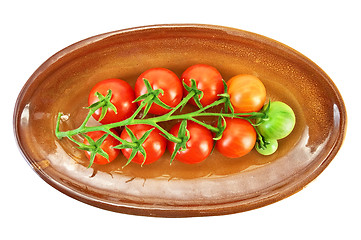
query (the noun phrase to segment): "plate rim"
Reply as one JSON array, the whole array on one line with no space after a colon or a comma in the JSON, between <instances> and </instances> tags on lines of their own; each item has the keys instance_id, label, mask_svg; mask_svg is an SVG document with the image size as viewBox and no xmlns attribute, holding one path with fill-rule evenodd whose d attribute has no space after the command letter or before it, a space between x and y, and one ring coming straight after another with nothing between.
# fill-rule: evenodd
<instances>
[{"instance_id":1,"label":"plate rim","mask_svg":"<svg viewBox=\"0 0 361 240\"><path fill-rule=\"evenodd\" d=\"M43 180L56 189L64 194L89 205L116 212L135 215L163 217L186 217L207 216L231 214L250 210L262 207L277 202L290 196L301 190L324 171L334 158L340 149L344 141L347 130L347 114L345 104L341 95L337 87L332 80L318 65L298 51L274 39L255 33L235 28L216 25L202 24L156 24L122 29L92 36L79 41L68 46L60 50L51 56L41 64L29 78L23 86L16 100L13 115L13 129L18 147L23 157L29 165ZM277 46L288 53L292 53L299 57L321 75L322 77L333 90L337 98L340 108L340 133L333 144L328 154L321 163L315 168L309 169L306 176L292 185L287 184L279 188L282 194L274 194L271 196L265 196L249 203L240 205L240 201L203 206L168 206L162 205L152 206L132 204L127 203L123 204L115 204L82 194L56 181L45 172L34 165L33 161L25 149L21 140L19 128L20 114L21 114L20 103L32 82L49 66L64 56L91 43L100 41L109 37L130 32L135 32L160 28L168 29L183 28L192 28L224 31L234 35L247 37L252 36L252 40L256 39L264 43Z\"/></svg>"}]
</instances>

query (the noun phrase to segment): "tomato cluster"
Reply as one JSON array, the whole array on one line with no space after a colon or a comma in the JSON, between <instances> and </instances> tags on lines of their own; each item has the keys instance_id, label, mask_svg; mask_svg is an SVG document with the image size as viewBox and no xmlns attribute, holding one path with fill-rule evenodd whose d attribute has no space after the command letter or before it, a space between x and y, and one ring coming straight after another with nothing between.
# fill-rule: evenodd
<instances>
[{"instance_id":1,"label":"tomato cluster","mask_svg":"<svg viewBox=\"0 0 361 240\"><path fill-rule=\"evenodd\" d=\"M209 105L223 97L227 97L232 113L263 113L262 117L258 118L252 122L250 119L238 117L223 117L218 120L220 126L211 128L199 122L188 119L184 120L186 125L185 133L183 137L184 145L181 149L177 147L180 143L165 137L164 133L155 126L144 124L131 124L117 132L113 130L97 145L98 140L102 136L101 132L88 132L83 144L89 144L89 138L93 139L94 148L100 148L104 154L96 154L93 159L95 164L105 164L114 160L121 151L125 157L133 162L141 164L149 164L156 161L165 153L166 149L180 162L191 164L202 162L210 155L214 146L223 155L230 158L238 158L247 154L254 148L263 155L268 155L276 151L278 145L277 140L286 137L292 130L295 124L295 117L291 107L281 102L274 102L270 105L265 103L266 99L266 89L262 82L255 76L243 74L232 77L225 84L219 71L214 67L204 64L196 64L185 70L180 78L173 72L164 68L153 68L144 72L137 78L134 90L126 81L119 79L106 79L96 84L90 91L88 102L91 107L101 100L111 95L108 100L103 102L97 110L91 115L102 124L107 124L125 121L131 117L139 117L137 107L145 109L146 105L142 105L142 101L146 101L146 95L149 91L149 85L155 91L159 89L158 101L152 102L146 111L155 115L173 114L172 109L179 105L188 93L187 89L196 86L198 96L189 99L189 103L197 106L204 107ZM180 121L168 131L175 138L180 137L179 132L184 131ZM121 147L123 141L132 142L134 148ZM221 135L215 143L215 135L221 131ZM89 159L91 155L86 147L86 154ZM141 139L141 141L132 141L135 139ZM134 153L134 149L141 149ZM146 139L141 138L146 134ZM114 148L118 145L118 149Z\"/></svg>"}]
</instances>

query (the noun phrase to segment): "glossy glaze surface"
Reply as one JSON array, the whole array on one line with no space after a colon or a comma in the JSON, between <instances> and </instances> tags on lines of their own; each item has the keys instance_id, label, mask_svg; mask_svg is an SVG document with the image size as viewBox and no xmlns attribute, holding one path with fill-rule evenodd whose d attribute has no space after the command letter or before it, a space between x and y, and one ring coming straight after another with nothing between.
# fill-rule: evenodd
<instances>
[{"instance_id":1,"label":"glossy glaze surface","mask_svg":"<svg viewBox=\"0 0 361 240\"><path fill-rule=\"evenodd\" d=\"M113 211L140 215L172 217L228 214L248 210L266 205L284 198L298 191L322 172L336 154L342 143L346 127L346 114L344 104L337 89L329 78L319 67L296 51L276 41L251 33L224 27L201 25L165 25L129 29L100 35L84 40L66 48L48 59L30 78L19 95L14 114L14 127L19 146L30 166L49 184L68 195L86 203ZM163 67L172 70L179 76L187 67L198 63L204 63L216 67L226 81L235 75L243 73L258 76L266 87L268 99L285 101L296 113L296 127L290 136L279 142L279 150L272 156L261 156L254 151L239 159L228 159L215 152L205 161L196 165L187 165L179 162L169 165L169 152L157 162L143 167L133 163L123 169L124 156L107 165L88 168L85 155L65 139L59 141L54 134L57 113L63 111L61 130L76 129L86 116L87 96L94 83L107 78L120 78L127 81L133 86L137 77L144 71L153 67Z\"/></svg>"}]
</instances>

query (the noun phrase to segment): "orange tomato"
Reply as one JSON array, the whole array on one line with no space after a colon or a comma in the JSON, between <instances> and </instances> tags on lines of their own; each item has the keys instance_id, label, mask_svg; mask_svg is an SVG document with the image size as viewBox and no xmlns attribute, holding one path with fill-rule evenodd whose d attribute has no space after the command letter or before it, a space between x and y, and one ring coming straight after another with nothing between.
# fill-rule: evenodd
<instances>
[{"instance_id":1,"label":"orange tomato","mask_svg":"<svg viewBox=\"0 0 361 240\"><path fill-rule=\"evenodd\" d=\"M261 81L256 77L252 75L241 74L233 77L227 82L228 90L228 94L230 95L230 99L235 112L256 112L260 110L263 106L265 102L266 98L266 91L265 87Z\"/></svg>"}]
</instances>

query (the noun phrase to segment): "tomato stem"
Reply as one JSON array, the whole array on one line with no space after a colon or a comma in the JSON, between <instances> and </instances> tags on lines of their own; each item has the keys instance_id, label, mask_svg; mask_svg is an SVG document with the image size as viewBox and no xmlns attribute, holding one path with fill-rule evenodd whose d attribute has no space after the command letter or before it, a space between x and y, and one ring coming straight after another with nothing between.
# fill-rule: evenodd
<instances>
[{"instance_id":1,"label":"tomato stem","mask_svg":"<svg viewBox=\"0 0 361 240\"><path fill-rule=\"evenodd\" d=\"M189 93L185 99L181 102L170 112L164 115L149 118L139 119L134 118L140 111L146 103L143 104L143 101L133 115L129 118L122 121L98 126L86 126L87 121L88 121L92 114L91 113L95 110L90 110L85 120L81 125L81 126L75 129L63 132L59 131L59 127L61 119L62 114L59 113L57 122L56 131L55 130L56 136L60 139L66 137L72 136L78 134L85 133L93 131L103 131L108 133L113 136L108 129L129 125L142 124L147 124L153 126L157 128L163 133L171 140L175 142L180 142L177 138L170 134L164 129L158 125L158 123L173 120L190 120L199 124L205 127L213 132L218 132L218 129L195 118L200 117L218 116L233 118L233 117L238 118L246 119L261 118L265 114L260 112L242 113L225 113L203 112L206 110L221 104L226 101L223 99L218 100L196 111L184 114L172 115L175 111L173 111L179 109L188 100L192 98L194 94ZM117 138L118 140L121 138Z\"/></svg>"},{"instance_id":2,"label":"tomato stem","mask_svg":"<svg viewBox=\"0 0 361 240\"><path fill-rule=\"evenodd\" d=\"M211 131L214 132L218 132L219 130L219 129L203 122L198 120L194 118L192 118L188 119L200 125L205 127Z\"/></svg>"},{"instance_id":3,"label":"tomato stem","mask_svg":"<svg viewBox=\"0 0 361 240\"><path fill-rule=\"evenodd\" d=\"M186 105L186 103L196 94L194 93L196 92L192 91L190 92L189 92L185 98L183 98L181 102L168 113L164 115L168 117L169 117L177 110L182 107Z\"/></svg>"}]
</instances>

